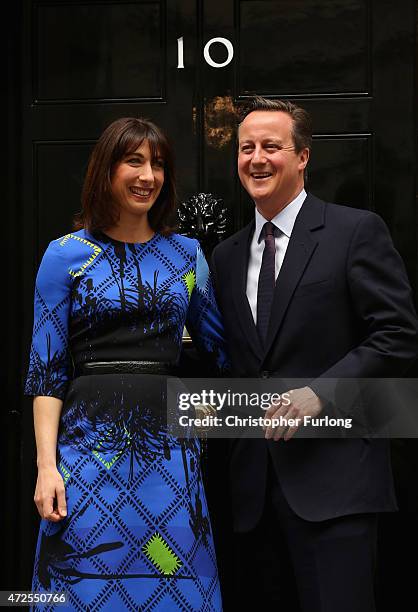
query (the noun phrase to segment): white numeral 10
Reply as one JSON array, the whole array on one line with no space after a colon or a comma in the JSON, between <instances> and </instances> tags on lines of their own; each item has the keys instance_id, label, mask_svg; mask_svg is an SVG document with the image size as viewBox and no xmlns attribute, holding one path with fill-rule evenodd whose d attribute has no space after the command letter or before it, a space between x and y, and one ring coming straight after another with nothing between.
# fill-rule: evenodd
<instances>
[{"instance_id":1,"label":"white numeral 10","mask_svg":"<svg viewBox=\"0 0 418 612\"><path fill-rule=\"evenodd\" d=\"M234 54L234 49L232 43L228 39L220 37L216 37L209 40L206 44L204 48L203 53L204 58L208 65L215 68L222 68L228 65L232 61ZM210 48L213 43L218 43L222 44L226 47L228 55L226 60L220 63L216 62L211 58L210 53ZM181 69L184 68L184 48L183 37L177 38L178 62L177 68Z\"/></svg>"}]
</instances>

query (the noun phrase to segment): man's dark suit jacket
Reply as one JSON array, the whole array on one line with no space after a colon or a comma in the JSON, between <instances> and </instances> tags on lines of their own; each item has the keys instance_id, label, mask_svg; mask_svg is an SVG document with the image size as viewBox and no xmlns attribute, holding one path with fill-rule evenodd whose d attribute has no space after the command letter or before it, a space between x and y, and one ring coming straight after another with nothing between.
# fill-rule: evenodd
<instances>
[{"instance_id":1,"label":"man's dark suit jacket","mask_svg":"<svg viewBox=\"0 0 418 612\"><path fill-rule=\"evenodd\" d=\"M236 377L257 377L262 376L315 379L310 386L327 400L327 384L321 390L321 378L356 378L399 377L417 357L418 329L409 284L402 261L392 242L384 222L375 213L323 202L309 193L296 220L276 286L268 335L268 345L262 349L246 295L246 283L250 244L254 230L252 223L217 246L213 253L212 269L218 301L223 317L232 363L232 375ZM298 516L310 521L319 521L350 514L396 510L388 443L384 440L356 439L292 439L286 442L239 439L231 444L230 473L235 531L246 531L254 527L261 515L264 503L269 453L286 499Z\"/></svg>"}]
</instances>

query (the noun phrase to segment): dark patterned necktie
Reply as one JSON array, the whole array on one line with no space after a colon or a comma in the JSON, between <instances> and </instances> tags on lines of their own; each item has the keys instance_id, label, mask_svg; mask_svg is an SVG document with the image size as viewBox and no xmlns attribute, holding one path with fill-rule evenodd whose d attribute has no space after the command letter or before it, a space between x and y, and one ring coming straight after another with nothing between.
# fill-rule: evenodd
<instances>
[{"instance_id":1,"label":"dark patterned necktie","mask_svg":"<svg viewBox=\"0 0 418 612\"><path fill-rule=\"evenodd\" d=\"M262 229L261 235L265 242L258 284L257 299L257 328L263 343L265 343L270 316L275 286L275 243L274 230L275 226L270 222L266 222Z\"/></svg>"}]
</instances>

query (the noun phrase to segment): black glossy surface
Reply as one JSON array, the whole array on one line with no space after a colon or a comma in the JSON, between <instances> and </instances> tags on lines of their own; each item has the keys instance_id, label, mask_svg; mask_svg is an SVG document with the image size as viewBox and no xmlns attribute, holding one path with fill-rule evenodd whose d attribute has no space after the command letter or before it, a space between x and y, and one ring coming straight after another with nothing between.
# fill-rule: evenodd
<instances>
[{"instance_id":1,"label":"black glossy surface","mask_svg":"<svg viewBox=\"0 0 418 612\"><path fill-rule=\"evenodd\" d=\"M373 190L370 179L370 162L373 142L369 135L343 136L334 138L318 137L314 140L311 160L309 166L307 188L324 200L332 200L337 203L355 207L373 210L374 204L372 196Z\"/></svg>"},{"instance_id":2,"label":"black glossy surface","mask_svg":"<svg viewBox=\"0 0 418 612\"><path fill-rule=\"evenodd\" d=\"M37 177L38 188L35 193L34 204L37 214L39 249L43 252L53 237L64 235L72 228L72 220L74 213L80 209L79 202L81 189L89 155L93 145L92 143L43 143L35 144L33 154ZM51 205L54 200L56 205Z\"/></svg>"},{"instance_id":3,"label":"black glossy surface","mask_svg":"<svg viewBox=\"0 0 418 612\"><path fill-rule=\"evenodd\" d=\"M40 101L87 100L151 97L158 98L163 96L165 56L164 34L161 30L161 9L159 1L145 3L131 2L104 4L87 3L83 4L40 5L35 9L33 18L34 72L34 98Z\"/></svg>"},{"instance_id":4,"label":"black glossy surface","mask_svg":"<svg viewBox=\"0 0 418 612\"><path fill-rule=\"evenodd\" d=\"M276 95L279 91L286 95L315 94L343 94L348 93L365 94L368 89L368 33L370 25L368 15L369 0L335 0L331 2L324 0L242 0L239 4L240 63L239 70L239 94L260 93Z\"/></svg>"}]
</instances>

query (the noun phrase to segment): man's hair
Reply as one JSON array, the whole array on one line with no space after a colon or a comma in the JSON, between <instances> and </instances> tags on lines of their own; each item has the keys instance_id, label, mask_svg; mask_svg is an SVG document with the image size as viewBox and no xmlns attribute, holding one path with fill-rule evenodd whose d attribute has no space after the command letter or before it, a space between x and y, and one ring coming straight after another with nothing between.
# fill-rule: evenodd
<instances>
[{"instance_id":1,"label":"man's hair","mask_svg":"<svg viewBox=\"0 0 418 612\"><path fill-rule=\"evenodd\" d=\"M287 100L277 99L269 99L259 96L255 96L246 101L238 110L239 126L248 114L255 111L278 111L286 113L292 118L292 133L293 143L297 154L304 148L312 149L312 122L310 114L303 108Z\"/></svg>"}]
</instances>

